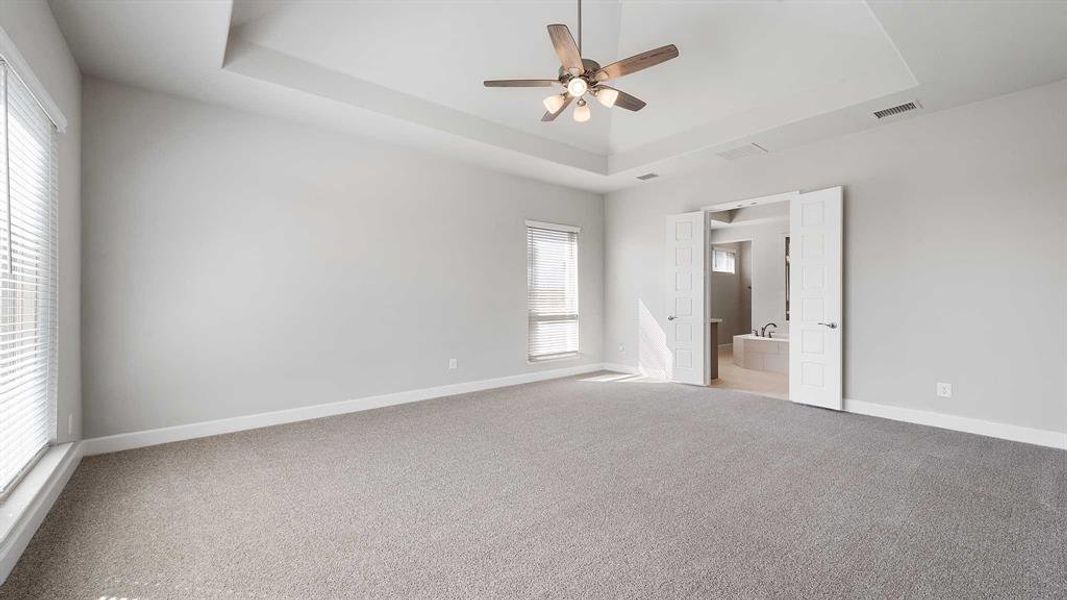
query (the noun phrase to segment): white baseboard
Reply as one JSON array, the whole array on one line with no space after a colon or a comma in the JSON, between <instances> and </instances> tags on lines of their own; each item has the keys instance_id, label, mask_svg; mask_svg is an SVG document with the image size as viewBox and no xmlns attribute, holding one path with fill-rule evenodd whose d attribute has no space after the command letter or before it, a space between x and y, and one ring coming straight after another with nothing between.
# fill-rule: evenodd
<instances>
[{"instance_id":1,"label":"white baseboard","mask_svg":"<svg viewBox=\"0 0 1067 600\"><path fill-rule=\"evenodd\" d=\"M113 435L87 439L82 443L84 455L89 456L155 445L295 422L454 395L572 376L603 370L606 365L596 363L527 373L519 375L426 388L373 396L337 402L168 427Z\"/></svg>"},{"instance_id":2,"label":"white baseboard","mask_svg":"<svg viewBox=\"0 0 1067 600\"><path fill-rule=\"evenodd\" d=\"M854 400L845 399L845 408L847 412L930 426L1008 440L1067 450L1067 433L992 422L971 418Z\"/></svg>"},{"instance_id":3,"label":"white baseboard","mask_svg":"<svg viewBox=\"0 0 1067 600\"><path fill-rule=\"evenodd\" d=\"M861 401L852 399L845 399L844 406L846 412L935 427L1054 448L1067 450L1067 433L993 422L959 416ZM604 369L623 373L642 374L638 367L615 363L604 363Z\"/></svg>"},{"instance_id":4,"label":"white baseboard","mask_svg":"<svg viewBox=\"0 0 1067 600\"><path fill-rule=\"evenodd\" d=\"M583 374L602 370L662 377L663 373L644 373L636 367L619 363L596 363L483 380L379 395L344 401L169 427L87 439L81 443L81 452L88 456L270 426L360 411L447 396ZM1067 434L985 421L969 418L846 399L845 410L850 412L1052 447L1067 449Z\"/></svg>"},{"instance_id":5,"label":"white baseboard","mask_svg":"<svg viewBox=\"0 0 1067 600\"><path fill-rule=\"evenodd\" d=\"M2 518L4 527L3 534L0 538L0 585L4 582L41 524L78 465L82 456L82 448L79 442L51 447L18 484L3 502Z\"/></svg>"},{"instance_id":6,"label":"white baseboard","mask_svg":"<svg viewBox=\"0 0 1067 600\"><path fill-rule=\"evenodd\" d=\"M641 374L638 368L632 366L616 363L604 363L602 366L604 370L627 374Z\"/></svg>"}]
</instances>

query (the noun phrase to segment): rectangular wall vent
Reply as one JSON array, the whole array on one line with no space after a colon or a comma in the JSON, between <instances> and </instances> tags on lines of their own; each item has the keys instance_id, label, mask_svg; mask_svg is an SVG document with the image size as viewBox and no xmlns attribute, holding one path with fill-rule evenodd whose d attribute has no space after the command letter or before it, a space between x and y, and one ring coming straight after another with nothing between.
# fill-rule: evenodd
<instances>
[{"instance_id":1,"label":"rectangular wall vent","mask_svg":"<svg viewBox=\"0 0 1067 600\"><path fill-rule=\"evenodd\" d=\"M921 107L918 103L914 101L892 107L876 111L873 114L876 118L881 119L901 114L907 112L915 110Z\"/></svg>"},{"instance_id":2,"label":"rectangular wall vent","mask_svg":"<svg viewBox=\"0 0 1067 600\"><path fill-rule=\"evenodd\" d=\"M636 177L637 179L643 181L647 181L659 177L658 173L651 173L651 172Z\"/></svg>"},{"instance_id":3,"label":"rectangular wall vent","mask_svg":"<svg viewBox=\"0 0 1067 600\"><path fill-rule=\"evenodd\" d=\"M751 143L739 147L717 153L721 157L727 160L736 160L752 156L763 154L768 152L765 148L755 143Z\"/></svg>"}]
</instances>

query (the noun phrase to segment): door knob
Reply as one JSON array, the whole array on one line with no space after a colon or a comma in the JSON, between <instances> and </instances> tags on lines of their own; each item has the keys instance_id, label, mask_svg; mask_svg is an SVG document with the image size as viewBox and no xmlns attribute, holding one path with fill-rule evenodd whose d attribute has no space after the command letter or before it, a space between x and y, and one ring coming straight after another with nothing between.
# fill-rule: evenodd
<instances>
[{"instance_id":1,"label":"door knob","mask_svg":"<svg viewBox=\"0 0 1067 600\"><path fill-rule=\"evenodd\" d=\"M824 326L830 329L835 329L837 328L837 324L833 322L818 322L817 324L821 326Z\"/></svg>"},{"instance_id":2,"label":"door knob","mask_svg":"<svg viewBox=\"0 0 1067 600\"><path fill-rule=\"evenodd\" d=\"M668 321L672 321L676 319L678 317L674 315L669 315L667 318Z\"/></svg>"}]
</instances>

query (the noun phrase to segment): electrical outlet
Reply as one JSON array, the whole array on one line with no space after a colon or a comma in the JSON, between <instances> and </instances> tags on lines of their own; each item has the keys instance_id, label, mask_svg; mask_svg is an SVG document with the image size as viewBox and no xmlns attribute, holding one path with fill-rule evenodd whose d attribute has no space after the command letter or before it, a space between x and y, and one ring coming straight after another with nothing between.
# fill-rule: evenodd
<instances>
[{"instance_id":1,"label":"electrical outlet","mask_svg":"<svg viewBox=\"0 0 1067 600\"><path fill-rule=\"evenodd\" d=\"M458 360L455 358L450 358L449 360L448 367L450 370L454 370L458 368Z\"/></svg>"},{"instance_id":2,"label":"electrical outlet","mask_svg":"<svg viewBox=\"0 0 1067 600\"><path fill-rule=\"evenodd\" d=\"M952 398L952 388L951 384L942 382L938 382L936 388L936 393L938 397L948 398Z\"/></svg>"},{"instance_id":3,"label":"electrical outlet","mask_svg":"<svg viewBox=\"0 0 1067 600\"><path fill-rule=\"evenodd\" d=\"M619 353L621 354L625 354L626 350L625 351L625 347L623 344L619 344L618 349Z\"/></svg>"},{"instance_id":4,"label":"electrical outlet","mask_svg":"<svg viewBox=\"0 0 1067 600\"><path fill-rule=\"evenodd\" d=\"M69 412L68 417L67 430L67 435L69 436L73 434L73 414Z\"/></svg>"}]
</instances>

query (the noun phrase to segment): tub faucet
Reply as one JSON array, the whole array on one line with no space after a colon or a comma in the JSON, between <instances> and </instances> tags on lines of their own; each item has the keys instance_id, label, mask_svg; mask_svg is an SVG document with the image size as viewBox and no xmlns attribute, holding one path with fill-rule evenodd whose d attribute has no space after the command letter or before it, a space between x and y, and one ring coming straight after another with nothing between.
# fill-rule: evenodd
<instances>
[{"instance_id":1,"label":"tub faucet","mask_svg":"<svg viewBox=\"0 0 1067 600\"><path fill-rule=\"evenodd\" d=\"M777 325L773 322L769 322L762 327L760 331L760 337L773 337L773 330L769 336L766 328L771 327L776 329Z\"/></svg>"}]
</instances>

